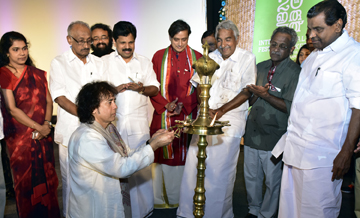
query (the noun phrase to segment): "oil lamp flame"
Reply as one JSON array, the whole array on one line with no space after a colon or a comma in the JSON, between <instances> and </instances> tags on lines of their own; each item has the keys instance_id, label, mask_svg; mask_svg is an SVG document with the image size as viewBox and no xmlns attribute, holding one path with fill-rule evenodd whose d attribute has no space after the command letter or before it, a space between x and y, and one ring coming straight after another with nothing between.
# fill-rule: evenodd
<instances>
[{"instance_id":1,"label":"oil lamp flame","mask_svg":"<svg viewBox=\"0 0 360 218\"><path fill-rule=\"evenodd\" d=\"M211 123L210 122L210 127L213 127L215 122L216 118L218 112L216 112L216 113Z\"/></svg>"}]
</instances>

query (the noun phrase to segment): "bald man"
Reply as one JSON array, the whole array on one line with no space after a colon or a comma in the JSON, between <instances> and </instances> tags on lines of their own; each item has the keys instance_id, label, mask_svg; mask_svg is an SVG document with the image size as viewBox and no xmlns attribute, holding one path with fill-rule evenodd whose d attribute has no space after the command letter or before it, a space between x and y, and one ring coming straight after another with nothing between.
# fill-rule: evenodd
<instances>
[{"instance_id":1,"label":"bald man","mask_svg":"<svg viewBox=\"0 0 360 218\"><path fill-rule=\"evenodd\" d=\"M77 114L77 107L74 102L82 86L95 80L102 80L104 68L103 61L99 58L89 53L90 51L90 47L92 43L90 27L87 23L80 21L75 21L68 26L66 39L70 46L70 49L61 55L55 57L51 63L50 76L50 90L53 101L59 105L57 112L57 124L56 124L54 141L59 145L59 155L62 180L63 206L63 213L65 217L66 215L67 193L69 193L68 181L69 170L68 172L68 145L70 136L80 124Z\"/></svg>"}]
</instances>

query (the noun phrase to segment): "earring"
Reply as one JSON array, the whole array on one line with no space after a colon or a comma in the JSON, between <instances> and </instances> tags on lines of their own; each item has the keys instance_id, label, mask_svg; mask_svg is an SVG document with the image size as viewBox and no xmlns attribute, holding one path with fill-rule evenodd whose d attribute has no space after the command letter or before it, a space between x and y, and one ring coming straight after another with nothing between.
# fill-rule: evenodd
<instances>
[{"instance_id":1,"label":"earring","mask_svg":"<svg viewBox=\"0 0 360 218\"><path fill-rule=\"evenodd\" d=\"M7 57L9 57L9 54L7 54Z\"/></svg>"}]
</instances>

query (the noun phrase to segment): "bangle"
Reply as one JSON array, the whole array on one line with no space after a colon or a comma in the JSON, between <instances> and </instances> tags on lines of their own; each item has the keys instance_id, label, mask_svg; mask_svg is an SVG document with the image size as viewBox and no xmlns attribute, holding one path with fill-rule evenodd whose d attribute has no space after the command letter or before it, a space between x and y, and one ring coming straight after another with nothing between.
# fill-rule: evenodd
<instances>
[{"instance_id":1,"label":"bangle","mask_svg":"<svg viewBox=\"0 0 360 218\"><path fill-rule=\"evenodd\" d=\"M52 126L52 122L47 120L43 120L46 122L51 126Z\"/></svg>"},{"instance_id":2,"label":"bangle","mask_svg":"<svg viewBox=\"0 0 360 218\"><path fill-rule=\"evenodd\" d=\"M30 128L35 129L35 127L36 123L34 122L33 126Z\"/></svg>"}]
</instances>

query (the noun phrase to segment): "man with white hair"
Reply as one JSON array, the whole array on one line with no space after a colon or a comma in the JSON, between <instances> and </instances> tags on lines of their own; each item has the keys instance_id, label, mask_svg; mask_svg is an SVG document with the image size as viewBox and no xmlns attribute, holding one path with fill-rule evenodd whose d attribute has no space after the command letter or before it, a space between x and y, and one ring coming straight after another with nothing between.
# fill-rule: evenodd
<instances>
[{"instance_id":1,"label":"man with white hair","mask_svg":"<svg viewBox=\"0 0 360 218\"><path fill-rule=\"evenodd\" d=\"M276 159L272 157L271 151L286 129L293 96L295 91L301 67L289 58L295 48L298 37L294 29L287 27L278 27L273 32L270 42L270 50L269 48L270 59L262 62L257 65L257 80L256 84L248 86L249 91L253 94L249 101L252 108L247 120L244 138L244 176L247 194L249 213L246 218L257 217L261 218L272 217L276 214L278 207L282 169L281 158ZM263 189L264 177L265 181L266 190L263 198Z\"/></svg>"},{"instance_id":2,"label":"man with white hair","mask_svg":"<svg viewBox=\"0 0 360 218\"><path fill-rule=\"evenodd\" d=\"M210 109L209 114L212 119L217 112L216 119L222 121L230 121L231 126L223 127L224 134L207 136L208 146L206 150L207 154L205 176L205 193L206 199L204 211L205 211L205 217L234 217L232 206L232 196L236 173L236 169L240 148L240 140L244 133L248 106L248 99L251 95L246 86L255 83L256 77L256 73L255 56L251 53L237 47L239 40L239 31L235 24L230 19L217 24L215 36L216 37L218 49L208 55L221 66L212 77L209 103ZM199 136L194 134L188 151L180 193L180 204L176 214L181 217L193 217L193 203L194 189L196 185L197 161L196 156L198 152L197 141L198 143ZM200 81L199 75L195 74L191 81L194 85L198 85Z\"/></svg>"},{"instance_id":3,"label":"man with white hair","mask_svg":"<svg viewBox=\"0 0 360 218\"><path fill-rule=\"evenodd\" d=\"M62 181L63 213L65 217L66 212L67 194L69 190L68 184L69 180L68 175L68 145L70 136L80 124L77 114L77 107L74 103L77 96L82 86L89 82L102 79L104 70L103 61L99 58L89 53L90 51L90 46L93 42L91 38L91 33L89 25L87 23L80 21L75 21L70 24L67 31L68 34L66 38L71 48L61 55L55 57L51 63L50 74L50 90L53 101L59 105L57 112L57 124L56 124L54 141L59 145L59 156Z\"/></svg>"}]
</instances>

